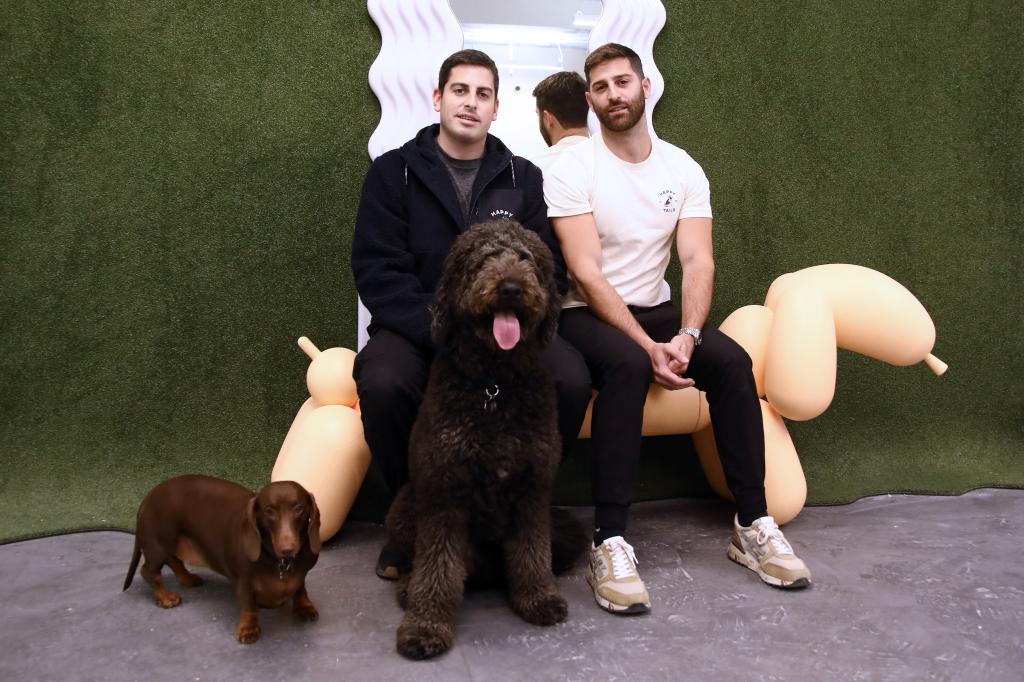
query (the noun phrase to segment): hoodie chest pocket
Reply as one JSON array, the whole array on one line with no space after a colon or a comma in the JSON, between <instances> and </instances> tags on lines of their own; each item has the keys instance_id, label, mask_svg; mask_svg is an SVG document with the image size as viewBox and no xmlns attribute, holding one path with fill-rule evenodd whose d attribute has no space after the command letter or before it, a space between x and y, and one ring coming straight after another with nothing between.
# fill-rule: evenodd
<instances>
[{"instance_id":1,"label":"hoodie chest pocket","mask_svg":"<svg viewBox=\"0 0 1024 682\"><path fill-rule=\"evenodd\" d=\"M517 189L496 189L483 192L477 203L476 210L469 221L474 224L490 220L501 219L520 221L523 207L523 193Z\"/></svg>"}]
</instances>

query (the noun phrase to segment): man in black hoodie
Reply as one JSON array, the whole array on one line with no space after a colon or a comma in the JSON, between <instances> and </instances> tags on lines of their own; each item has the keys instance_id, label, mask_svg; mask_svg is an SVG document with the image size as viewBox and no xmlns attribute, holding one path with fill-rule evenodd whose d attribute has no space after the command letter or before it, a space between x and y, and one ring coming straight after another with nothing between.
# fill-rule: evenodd
<instances>
[{"instance_id":1,"label":"man in black hoodie","mask_svg":"<svg viewBox=\"0 0 1024 682\"><path fill-rule=\"evenodd\" d=\"M422 129L412 141L375 159L366 177L357 216L351 262L358 293L372 317L369 343L358 353L354 368L366 441L393 494L406 482L409 437L427 380L433 353L430 306L447 254L458 235L477 222L498 218L512 219L537 232L554 253L560 290L568 289L564 259L548 221L541 171L526 159L513 155L501 141L487 133L498 109L498 72L493 60L481 51L461 50L443 62L433 100L441 122ZM558 390L559 425L565 447L570 447L578 434L590 395L589 373L580 354L556 334L544 357ZM397 557L387 545L376 563L378 576L397 579Z\"/></svg>"}]
</instances>

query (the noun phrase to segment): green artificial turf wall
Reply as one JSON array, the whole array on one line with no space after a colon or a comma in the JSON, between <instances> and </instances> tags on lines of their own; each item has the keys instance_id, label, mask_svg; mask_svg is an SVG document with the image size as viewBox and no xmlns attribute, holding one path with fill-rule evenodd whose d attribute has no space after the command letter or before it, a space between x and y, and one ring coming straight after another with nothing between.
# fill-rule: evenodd
<instances>
[{"instance_id":1,"label":"green artificial turf wall","mask_svg":"<svg viewBox=\"0 0 1024 682\"><path fill-rule=\"evenodd\" d=\"M304 333L322 347L355 344L356 310L348 256L359 190L369 161L365 146L380 114L366 77L381 41L363 2L204 3L139 0L68 2L13 0L0 7L0 187L0 541L87 527L131 528L138 500L158 480L188 471L218 475L255 487L265 483L284 434L304 398L307 360L294 343ZM654 118L659 135L687 149L703 166L712 182L718 274L713 323L741 305L760 302L776 275L824 262L851 262L884 271L917 294L939 329L935 353L952 367L941 380L921 366L897 368L841 351L837 397L823 417L789 427L807 474L810 502L831 504L882 491L957 492L981 485L1024 486L1021 322L1022 124L1022 11L1015 2L671 1L654 54L667 86ZM707 493L686 438L650 441L639 497ZM562 502L587 503L585 446L564 465L558 493ZM373 469L352 516L377 519L387 499Z\"/></svg>"}]
</instances>

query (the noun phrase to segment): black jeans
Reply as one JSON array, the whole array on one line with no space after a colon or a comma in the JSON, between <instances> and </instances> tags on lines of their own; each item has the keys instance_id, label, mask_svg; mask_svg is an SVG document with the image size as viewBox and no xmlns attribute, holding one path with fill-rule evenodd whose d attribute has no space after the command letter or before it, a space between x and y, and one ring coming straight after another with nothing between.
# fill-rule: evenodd
<instances>
[{"instance_id":1,"label":"black jeans","mask_svg":"<svg viewBox=\"0 0 1024 682\"><path fill-rule=\"evenodd\" d=\"M643 409L654 374L648 354L624 333L599 319L587 306L562 310L558 332L583 354L598 394L593 407L591 443L591 487L596 509L596 523L605 537L623 533L640 457ZM762 419L750 358L740 345L711 326L704 327L702 344L694 350L686 375L707 395L716 442L728 485L736 501L740 522L746 525L754 519L766 515L764 487L764 436ZM667 342L677 334L681 318L680 309L670 302L649 308L630 306L635 318L654 341Z\"/></svg>"},{"instance_id":2,"label":"black jeans","mask_svg":"<svg viewBox=\"0 0 1024 682\"><path fill-rule=\"evenodd\" d=\"M393 495L408 479L408 448L411 431L428 379L433 353L386 329L378 329L356 357L353 372L357 385L365 439ZM555 383L558 406L558 418L564 453L575 444L591 395L591 387L587 368L581 355L563 339L556 336L541 357Z\"/></svg>"}]
</instances>

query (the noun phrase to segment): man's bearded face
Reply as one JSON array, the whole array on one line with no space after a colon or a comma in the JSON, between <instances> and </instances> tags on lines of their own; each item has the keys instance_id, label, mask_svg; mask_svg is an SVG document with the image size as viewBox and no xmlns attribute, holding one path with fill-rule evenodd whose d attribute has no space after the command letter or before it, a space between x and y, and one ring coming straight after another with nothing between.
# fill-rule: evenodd
<instances>
[{"instance_id":1,"label":"man's bearded face","mask_svg":"<svg viewBox=\"0 0 1024 682\"><path fill-rule=\"evenodd\" d=\"M630 129L636 125L644 115L646 102L640 82L637 80L633 82L635 92L631 93L619 91L605 99L602 103L592 102L594 113L605 128L614 132L622 132Z\"/></svg>"}]
</instances>

